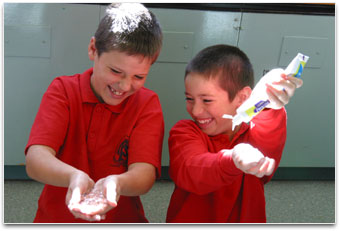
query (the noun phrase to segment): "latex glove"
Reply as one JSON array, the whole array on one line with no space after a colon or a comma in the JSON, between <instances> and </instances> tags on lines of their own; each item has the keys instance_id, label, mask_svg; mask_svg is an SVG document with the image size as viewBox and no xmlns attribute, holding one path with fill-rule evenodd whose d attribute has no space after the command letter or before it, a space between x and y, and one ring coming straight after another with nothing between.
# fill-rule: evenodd
<instances>
[{"instance_id":1,"label":"latex glove","mask_svg":"<svg viewBox=\"0 0 340 231\"><path fill-rule=\"evenodd\" d=\"M288 104L291 98L294 94L296 89L301 87L303 84L303 80L292 76L288 76L284 74L281 74L281 80L277 82L274 82L271 84L279 86L284 88L284 90L279 90L269 84L266 84L267 88L267 92L270 102L270 104L266 108L279 109Z\"/></svg>"},{"instance_id":2,"label":"latex glove","mask_svg":"<svg viewBox=\"0 0 340 231\"><path fill-rule=\"evenodd\" d=\"M265 157L258 149L253 147L252 145L244 143L242 143L235 146L232 151L232 158L236 167L245 173L254 175L260 178L264 176L265 175L270 175L273 173L275 166L275 160L268 157Z\"/></svg>"}]
</instances>

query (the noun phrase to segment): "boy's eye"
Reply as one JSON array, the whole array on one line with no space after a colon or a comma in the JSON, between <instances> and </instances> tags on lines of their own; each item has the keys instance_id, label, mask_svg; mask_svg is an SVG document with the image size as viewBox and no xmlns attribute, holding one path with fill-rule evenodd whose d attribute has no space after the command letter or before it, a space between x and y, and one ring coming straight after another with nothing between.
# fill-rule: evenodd
<instances>
[{"instance_id":1,"label":"boy's eye","mask_svg":"<svg viewBox=\"0 0 340 231\"><path fill-rule=\"evenodd\" d=\"M213 101L214 100L203 99L204 104L205 103L209 103Z\"/></svg>"},{"instance_id":2,"label":"boy's eye","mask_svg":"<svg viewBox=\"0 0 340 231\"><path fill-rule=\"evenodd\" d=\"M116 70L112 68L111 67L111 71L117 74L123 73L121 72Z\"/></svg>"},{"instance_id":3,"label":"boy's eye","mask_svg":"<svg viewBox=\"0 0 340 231\"><path fill-rule=\"evenodd\" d=\"M140 80L143 80L145 78L142 76L135 75L136 78Z\"/></svg>"},{"instance_id":4,"label":"boy's eye","mask_svg":"<svg viewBox=\"0 0 340 231\"><path fill-rule=\"evenodd\" d=\"M185 100L188 101L193 101L193 99L189 97L186 97Z\"/></svg>"}]
</instances>

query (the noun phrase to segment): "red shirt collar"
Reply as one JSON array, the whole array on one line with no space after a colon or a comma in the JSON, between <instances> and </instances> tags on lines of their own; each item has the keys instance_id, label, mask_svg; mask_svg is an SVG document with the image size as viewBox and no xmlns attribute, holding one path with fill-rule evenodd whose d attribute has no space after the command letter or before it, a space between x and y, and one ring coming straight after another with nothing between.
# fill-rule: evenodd
<instances>
[{"instance_id":1,"label":"red shirt collar","mask_svg":"<svg viewBox=\"0 0 340 231\"><path fill-rule=\"evenodd\" d=\"M232 143L236 140L249 129L250 125L246 123L242 123L240 128L239 131L237 131L236 135L235 133L233 139L230 141L228 142ZM217 134L219 135L213 136L210 138L213 140L229 140L229 136L225 134Z\"/></svg>"},{"instance_id":2,"label":"red shirt collar","mask_svg":"<svg viewBox=\"0 0 340 231\"><path fill-rule=\"evenodd\" d=\"M93 74L93 68L88 69L88 70L81 74L80 79L80 89L83 103L103 104L105 108L106 108L113 112L114 113L121 113L125 107L126 103L128 102L131 97L129 97L121 103L118 105L109 105L105 103L101 103L97 98L92 90L90 83L92 72Z\"/></svg>"}]
</instances>

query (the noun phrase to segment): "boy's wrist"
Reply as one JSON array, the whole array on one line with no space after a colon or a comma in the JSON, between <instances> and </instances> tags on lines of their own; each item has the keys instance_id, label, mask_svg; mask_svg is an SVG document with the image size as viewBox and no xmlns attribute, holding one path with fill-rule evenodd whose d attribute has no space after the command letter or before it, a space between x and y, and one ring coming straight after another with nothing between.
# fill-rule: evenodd
<instances>
[{"instance_id":1,"label":"boy's wrist","mask_svg":"<svg viewBox=\"0 0 340 231\"><path fill-rule=\"evenodd\" d=\"M233 149L229 149L231 150L226 150L220 151L221 158L220 159L220 165L222 172L228 175L229 176L234 176L239 175L243 173L240 169L237 168L234 162L232 157L232 153Z\"/></svg>"},{"instance_id":2,"label":"boy's wrist","mask_svg":"<svg viewBox=\"0 0 340 231\"><path fill-rule=\"evenodd\" d=\"M259 119L264 120L271 119L276 117L284 111L286 109L283 107L279 109L274 109L266 108L258 115L257 116Z\"/></svg>"}]
</instances>

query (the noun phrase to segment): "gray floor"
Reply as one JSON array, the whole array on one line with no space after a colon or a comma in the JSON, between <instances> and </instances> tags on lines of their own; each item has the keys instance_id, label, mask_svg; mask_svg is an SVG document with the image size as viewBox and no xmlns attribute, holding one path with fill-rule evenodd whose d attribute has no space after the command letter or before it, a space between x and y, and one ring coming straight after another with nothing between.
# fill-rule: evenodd
<instances>
[{"instance_id":1,"label":"gray floor","mask_svg":"<svg viewBox=\"0 0 340 231\"><path fill-rule=\"evenodd\" d=\"M288 223L292 224L301 223L320 223L335 224L335 181L271 181L265 186L267 217L267 223ZM37 207L37 201L43 186L42 184L32 181L4 181L3 187L3 223L32 223ZM164 223L168 204L174 186L171 181L157 181L154 186L148 194L142 196L142 200L147 218L152 223Z\"/></svg>"}]
</instances>

